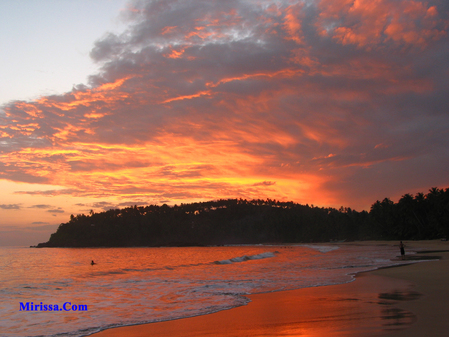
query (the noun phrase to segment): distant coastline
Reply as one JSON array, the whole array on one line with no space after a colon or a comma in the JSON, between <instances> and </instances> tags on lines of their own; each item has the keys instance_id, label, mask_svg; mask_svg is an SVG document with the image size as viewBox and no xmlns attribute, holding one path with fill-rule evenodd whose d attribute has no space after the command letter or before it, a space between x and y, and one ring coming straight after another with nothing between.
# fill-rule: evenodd
<instances>
[{"instance_id":1,"label":"distant coastline","mask_svg":"<svg viewBox=\"0 0 449 337\"><path fill-rule=\"evenodd\" d=\"M444 239L449 236L449 189L430 188L428 194L418 193L414 196L406 194L396 203L387 198L372 205L370 211L356 211L349 208L323 208L289 202L282 202L270 199L259 200L230 199L170 206L166 205L135 206L122 209L113 209L99 213L71 215L69 222L61 224L48 241L31 247L152 247L171 246L176 247L225 245L229 244L296 243L366 240L415 240Z\"/></svg>"}]
</instances>

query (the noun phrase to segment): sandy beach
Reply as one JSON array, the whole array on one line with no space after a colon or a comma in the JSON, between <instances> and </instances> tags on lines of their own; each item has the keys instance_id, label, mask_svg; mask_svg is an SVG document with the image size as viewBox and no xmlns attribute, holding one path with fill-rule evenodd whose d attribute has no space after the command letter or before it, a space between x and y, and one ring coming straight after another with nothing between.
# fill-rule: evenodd
<instances>
[{"instance_id":1,"label":"sandy beach","mask_svg":"<svg viewBox=\"0 0 449 337\"><path fill-rule=\"evenodd\" d=\"M446 309L449 302L449 289L447 282L449 275L449 243L444 241L412 241L404 243L406 247L406 256L405 263L418 259L440 258L435 260L382 269L357 275L356 280L351 283L261 294L249 295L251 301L248 305L207 315L164 322L116 328L103 331L92 335L96 337L143 336L305 336L448 336L449 322ZM378 245L380 250L384 246L396 246L399 242L352 242L344 245ZM427 252L412 255L407 252L420 250Z\"/></svg>"}]
</instances>

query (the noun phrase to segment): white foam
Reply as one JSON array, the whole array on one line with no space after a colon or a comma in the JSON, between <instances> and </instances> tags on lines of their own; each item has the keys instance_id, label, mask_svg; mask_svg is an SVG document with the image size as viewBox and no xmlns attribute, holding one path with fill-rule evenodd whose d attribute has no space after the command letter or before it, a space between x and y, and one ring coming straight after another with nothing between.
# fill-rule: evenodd
<instances>
[{"instance_id":1,"label":"white foam","mask_svg":"<svg viewBox=\"0 0 449 337\"><path fill-rule=\"evenodd\" d=\"M251 255L247 256L247 255L242 256L224 260L219 261L215 261L216 264L229 264L242 262L250 260L255 260L268 258L275 257L275 253L271 252L266 252L261 254Z\"/></svg>"},{"instance_id":2,"label":"white foam","mask_svg":"<svg viewBox=\"0 0 449 337\"><path fill-rule=\"evenodd\" d=\"M204 314L246 304L248 299L241 295L351 282L355 273L393 264L389 259L398 255L395 247L341 246L330 244L308 244L280 247L255 246L245 247L181 248L160 249L156 248L89 249L77 249L69 251L77 254L67 254L67 265L55 268L47 263L55 253L67 253L66 249L38 250L24 249L19 252L23 267L0 274L2 302L0 310L0 323L8 336L14 337L35 335L75 337L111 327L168 320ZM44 303L63 303L69 299L72 303L89 305L89 311L77 316L77 320L65 321L65 315L27 314L14 309L24 297ZM105 262L92 269L89 263L92 256L101 256ZM78 263L80 259L87 262L85 267L80 267ZM126 269L120 269L116 266L126 265ZM7 250L0 246L0 263L2 250ZM107 264L109 260L118 262L114 264ZM102 296L107 291L107 298ZM116 276L117 271L123 272Z\"/></svg>"},{"instance_id":3,"label":"white foam","mask_svg":"<svg viewBox=\"0 0 449 337\"><path fill-rule=\"evenodd\" d=\"M335 246L328 246L322 245L324 246L316 245L300 245L303 247L310 248L318 251L322 253L326 253L331 251L339 249L341 247Z\"/></svg>"}]
</instances>

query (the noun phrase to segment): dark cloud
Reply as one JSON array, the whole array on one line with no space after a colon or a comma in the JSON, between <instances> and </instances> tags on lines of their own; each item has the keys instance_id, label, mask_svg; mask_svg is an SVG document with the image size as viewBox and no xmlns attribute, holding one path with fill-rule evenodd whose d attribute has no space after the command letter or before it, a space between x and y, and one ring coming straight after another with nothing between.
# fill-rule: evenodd
<instances>
[{"instance_id":1,"label":"dark cloud","mask_svg":"<svg viewBox=\"0 0 449 337\"><path fill-rule=\"evenodd\" d=\"M37 195L47 196L66 195L75 195L75 194L77 191L73 189L63 189L61 190L54 190L34 191L17 191L13 193L18 194Z\"/></svg>"},{"instance_id":2,"label":"dark cloud","mask_svg":"<svg viewBox=\"0 0 449 337\"><path fill-rule=\"evenodd\" d=\"M42 204L37 205L29 206L29 208L33 208L44 209L52 208L54 206Z\"/></svg>"},{"instance_id":3,"label":"dark cloud","mask_svg":"<svg viewBox=\"0 0 449 337\"><path fill-rule=\"evenodd\" d=\"M131 207L136 206L146 206L150 204L148 201L138 201L134 202L125 202L119 203L117 204L117 208Z\"/></svg>"},{"instance_id":4,"label":"dark cloud","mask_svg":"<svg viewBox=\"0 0 449 337\"><path fill-rule=\"evenodd\" d=\"M55 209L51 209L46 212L52 213L56 213L54 214L59 213L64 213L65 211L59 207L60 208Z\"/></svg>"},{"instance_id":5,"label":"dark cloud","mask_svg":"<svg viewBox=\"0 0 449 337\"><path fill-rule=\"evenodd\" d=\"M0 204L0 209L11 210L20 210L21 208L21 204Z\"/></svg>"},{"instance_id":6,"label":"dark cloud","mask_svg":"<svg viewBox=\"0 0 449 337\"><path fill-rule=\"evenodd\" d=\"M92 205L95 208L106 208L110 207L112 208L114 204L113 204L109 202L97 202Z\"/></svg>"},{"instance_id":7,"label":"dark cloud","mask_svg":"<svg viewBox=\"0 0 449 337\"><path fill-rule=\"evenodd\" d=\"M262 182L261 182L253 184L253 186L269 186L277 184L275 183L277 182L269 181L264 181Z\"/></svg>"},{"instance_id":8,"label":"dark cloud","mask_svg":"<svg viewBox=\"0 0 449 337\"><path fill-rule=\"evenodd\" d=\"M0 117L0 178L31 183L45 183L64 186L64 190L21 192L32 195L68 195L97 198L120 197L124 205L153 200L200 200L224 197L266 197L332 205L345 204L366 208L380 194L399 194L406 186L449 185L447 178L422 175L424 168L442 174L449 163L448 142L449 14L448 7L440 1L431 2L382 0L376 2L332 0L311 1L156 0L131 2L131 10L122 13L129 26L122 34L107 34L96 41L90 56L102 69L89 78L89 85L79 85L63 95L48 96L32 102L17 101L6 104ZM105 208L117 205L99 203L95 208Z\"/></svg>"}]
</instances>

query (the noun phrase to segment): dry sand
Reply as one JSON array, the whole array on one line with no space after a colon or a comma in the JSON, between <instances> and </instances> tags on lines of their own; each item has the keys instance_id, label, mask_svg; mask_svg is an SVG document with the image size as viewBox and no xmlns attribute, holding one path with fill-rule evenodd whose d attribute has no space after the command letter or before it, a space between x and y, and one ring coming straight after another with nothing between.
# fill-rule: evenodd
<instances>
[{"instance_id":1,"label":"dry sand","mask_svg":"<svg viewBox=\"0 0 449 337\"><path fill-rule=\"evenodd\" d=\"M115 337L119 336L142 337L168 336L172 337L223 336L314 336L408 336L449 336L449 284L449 242L437 241L415 241L406 243L406 257L410 262L417 257L439 256L437 260L378 270L358 275L356 281L346 284L302 289L249 296L251 301L248 305L207 315L164 322L117 328L103 331L91 336L98 337ZM346 245L378 245L380 250L385 245L397 245L397 242L355 242ZM434 251L425 254L407 255L409 250L421 250Z\"/></svg>"}]
</instances>

